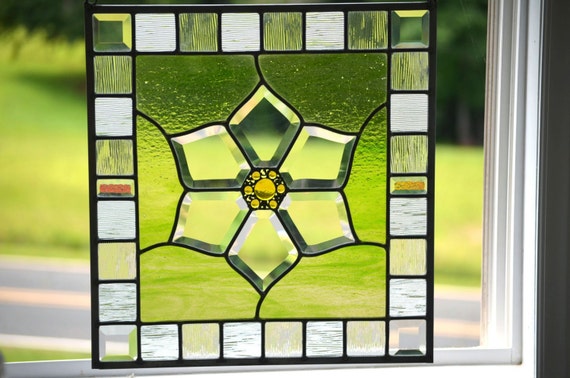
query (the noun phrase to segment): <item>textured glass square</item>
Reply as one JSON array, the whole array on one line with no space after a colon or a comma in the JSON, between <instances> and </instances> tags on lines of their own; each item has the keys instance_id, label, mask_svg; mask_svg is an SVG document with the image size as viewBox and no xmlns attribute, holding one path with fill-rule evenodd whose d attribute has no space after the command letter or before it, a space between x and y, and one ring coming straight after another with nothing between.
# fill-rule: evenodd
<instances>
[{"instance_id":1,"label":"textured glass square","mask_svg":"<svg viewBox=\"0 0 570 378\"><path fill-rule=\"evenodd\" d=\"M349 321L347 324L347 356L380 356L385 354L385 323L381 321Z\"/></svg>"},{"instance_id":2,"label":"textured glass square","mask_svg":"<svg viewBox=\"0 0 570 378\"><path fill-rule=\"evenodd\" d=\"M343 327L342 322L332 321L314 321L307 323L306 338L306 353L307 357L341 357L343 353Z\"/></svg>"},{"instance_id":3,"label":"textured glass square","mask_svg":"<svg viewBox=\"0 0 570 378\"><path fill-rule=\"evenodd\" d=\"M180 50L187 52L199 52L218 51L218 16L214 13L184 13L179 16L180 28Z\"/></svg>"},{"instance_id":4,"label":"textured glass square","mask_svg":"<svg viewBox=\"0 0 570 378\"><path fill-rule=\"evenodd\" d=\"M128 98L113 98L101 97L95 99L95 118L96 134L99 136L128 136L132 135L133 122L132 113L133 115L132 99Z\"/></svg>"},{"instance_id":5,"label":"textured glass square","mask_svg":"<svg viewBox=\"0 0 570 378\"><path fill-rule=\"evenodd\" d=\"M96 142L97 158L97 174L100 175L117 176L132 175L134 171L133 164L133 148L131 140L99 140Z\"/></svg>"},{"instance_id":6,"label":"textured glass square","mask_svg":"<svg viewBox=\"0 0 570 378\"><path fill-rule=\"evenodd\" d=\"M111 283L109 284L103 284L99 285L99 319L101 322L112 321L135 321L137 312L136 309L136 285L128 283Z\"/></svg>"},{"instance_id":7,"label":"textured glass square","mask_svg":"<svg viewBox=\"0 0 570 378\"><path fill-rule=\"evenodd\" d=\"M222 16L222 51L258 51L260 48L260 29L259 14L253 13L224 13Z\"/></svg>"},{"instance_id":8,"label":"textured glass square","mask_svg":"<svg viewBox=\"0 0 570 378\"><path fill-rule=\"evenodd\" d=\"M428 132L428 94L395 94L390 97L391 114L391 132Z\"/></svg>"},{"instance_id":9,"label":"textured glass square","mask_svg":"<svg viewBox=\"0 0 570 378\"><path fill-rule=\"evenodd\" d=\"M427 202L426 198L392 198L390 201L390 233L395 236L412 235L426 235L427 231Z\"/></svg>"},{"instance_id":10,"label":"textured glass square","mask_svg":"<svg viewBox=\"0 0 570 378\"><path fill-rule=\"evenodd\" d=\"M98 249L98 264L99 280L105 280L135 279L136 275L136 252L134 243L100 243Z\"/></svg>"},{"instance_id":11,"label":"textured glass square","mask_svg":"<svg viewBox=\"0 0 570 378\"><path fill-rule=\"evenodd\" d=\"M390 193L394 195L408 195L427 194L427 176L402 176L400 177L390 177Z\"/></svg>"},{"instance_id":12,"label":"textured glass square","mask_svg":"<svg viewBox=\"0 0 570 378\"><path fill-rule=\"evenodd\" d=\"M344 14L341 12L309 12L306 16L306 48L309 50L339 50L344 48Z\"/></svg>"},{"instance_id":13,"label":"textured glass square","mask_svg":"<svg viewBox=\"0 0 570 378\"><path fill-rule=\"evenodd\" d=\"M98 201L97 206L97 215L98 235L100 239L116 240L123 239L135 239L135 203L132 201Z\"/></svg>"},{"instance_id":14,"label":"textured glass square","mask_svg":"<svg viewBox=\"0 0 570 378\"><path fill-rule=\"evenodd\" d=\"M418 356L426 354L426 320L392 320L390 323L390 339L389 354L395 356Z\"/></svg>"},{"instance_id":15,"label":"textured glass square","mask_svg":"<svg viewBox=\"0 0 570 378\"><path fill-rule=\"evenodd\" d=\"M261 323L225 323L223 326L223 354L225 358L255 358L261 356Z\"/></svg>"},{"instance_id":16,"label":"textured glass square","mask_svg":"<svg viewBox=\"0 0 570 378\"><path fill-rule=\"evenodd\" d=\"M391 138L391 169L392 173L424 173L427 171L428 153L428 140L427 136L419 135L413 135L411 136L395 136Z\"/></svg>"},{"instance_id":17,"label":"textured glass square","mask_svg":"<svg viewBox=\"0 0 570 378\"><path fill-rule=\"evenodd\" d=\"M137 329L135 325L107 325L99 327L99 357L101 361L132 361L136 360L138 355L137 340Z\"/></svg>"},{"instance_id":18,"label":"textured glass square","mask_svg":"<svg viewBox=\"0 0 570 378\"><path fill-rule=\"evenodd\" d=\"M132 46L132 35L131 16L128 14L93 14L93 43L94 51L99 52L127 52L131 50Z\"/></svg>"},{"instance_id":19,"label":"textured glass square","mask_svg":"<svg viewBox=\"0 0 570 378\"><path fill-rule=\"evenodd\" d=\"M264 49L270 51L278 51L301 50L303 43L303 28L302 13L281 12L279 13L265 13L263 18L264 32Z\"/></svg>"},{"instance_id":20,"label":"textured glass square","mask_svg":"<svg viewBox=\"0 0 570 378\"><path fill-rule=\"evenodd\" d=\"M130 56L96 56L94 59L94 77L95 93L100 94L127 94L132 92L132 63Z\"/></svg>"},{"instance_id":21,"label":"textured glass square","mask_svg":"<svg viewBox=\"0 0 570 378\"><path fill-rule=\"evenodd\" d=\"M176 37L175 14L135 14L135 20L136 34L135 38L137 51L146 52L155 52L174 51L176 48Z\"/></svg>"},{"instance_id":22,"label":"textured glass square","mask_svg":"<svg viewBox=\"0 0 570 378\"><path fill-rule=\"evenodd\" d=\"M429 43L429 11L425 10L400 10L391 12L392 21L392 47L403 48L428 47Z\"/></svg>"},{"instance_id":23,"label":"textured glass square","mask_svg":"<svg viewBox=\"0 0 570 378\"><path fill-rule=\"evenodd\" d=\"M361 11L357 12L348 12L348 48L356 50L372 50L383 49L387 47L388 36L387 29L387 12L383 11Z\"/></svg>"},{"instance_id":24,"label":"textured glass square","mask_svg":"<svg viewBox=\"0 0 570 378\"><path fill-rule=\"evenodd\" d=\"M391 88L397 90L427 90L429 86L429 72L428 68L429 62L428 52L403 52L401 53L394 53L392 56L392 69Z\"/></svg>"},{"instance_id":25,"label":"textured glass square","mask_svg":"<svg viewBox=\"0 0 570 378\"><path fill-rule=\"evenodd\" d=\"M142 359L147 361L176 360L179 358L178 336L178 325L150 325L141 327L141 355Z\"/></svg>"},{"instance_id":26,"label":"textured glass square","mask_svg":"<svg viewBox=\"0 0 570 378\"><path fill-rule=\"evenodd\" d=\"M100 198L130 198L134 197L135 191L134 184L134 180L128 179L112 178L114 179L103 179L97 180L97 196Z\"/></svg>"},{"instance_id":27,"label":"textured glass square","mask_svg":"<svg viewBox=\"0 0 570 378\"><path fill-rule=\"evenodd\" d=\"M265 325L265 353L266 357L285 358L298 357L302 357L303 351L303 332L302 323L298 322L267 322Z\"/></svg>"},{"instance_id":28,"label":"textured glass square","mask_svg":"<svg viewBox=\"0 0 570 378\"><path fill-rule=\"evenodd\" d=\"M427 293L426 288L426 280L422 279L390 279L390 315L396 317L421 316L426 314L426 298Z\"/></svg>"},{"instance_id":29,"label":"textured glass square","mask_svg":"<svg viewBox=\"0 0 570 378\"><path fill-rule=\"evenodd\" d=\"M426 255L427 243L425 239L392 239L390 243L390 257L391 261L390 266L390 274L399 276L416 275L424 275L427 269L426 264L427 257Z\"/></svg>"},{"instance_id":30,"label":"textured glass square","mask_svg":"<svg viewBox=\"0 0 570 378\"><path fill-rule=\"evenodd\" d=\"M215 359L220 357L220 346L219 325L214 323L198 323L196 324L184 324L182 327L182 337L183 359L190 359L199 360L204 359Z\"/></svg>"}]
</instances>

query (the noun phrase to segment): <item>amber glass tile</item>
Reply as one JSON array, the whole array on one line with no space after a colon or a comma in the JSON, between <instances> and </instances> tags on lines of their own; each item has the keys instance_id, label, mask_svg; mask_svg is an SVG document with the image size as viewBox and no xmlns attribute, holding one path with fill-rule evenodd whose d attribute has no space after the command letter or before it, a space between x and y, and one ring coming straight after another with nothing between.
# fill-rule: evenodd
<instances>
[{"instance_id":1,"label":"amber glass tile","mask_svg":"<svg viewBox=\"0 0 570 378\"><path fill-rule=\"evenodd\" d=\"M101 179L97 181L97 196L101 198L123 198L134 197L135 189L134 180L130 179Z\"/></svg>"},{"instance_id":2,"label":"amber glass tile","mask_svg":"<svg viewBox=\"0 0 570 378\"><path fill-rule=\"evenodd\" d=\"M400 177L390 177L390 193L394 195L404 195L427 194L427 177L423 176L404 176Z\"/></svg>"}]
</instances>

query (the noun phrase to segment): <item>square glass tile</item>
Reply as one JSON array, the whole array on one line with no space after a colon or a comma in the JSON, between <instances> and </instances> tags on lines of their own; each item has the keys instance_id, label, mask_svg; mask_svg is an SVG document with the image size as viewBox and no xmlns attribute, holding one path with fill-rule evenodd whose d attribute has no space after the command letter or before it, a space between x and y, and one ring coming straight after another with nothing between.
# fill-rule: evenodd
<instances>
[{"instance_id":1,"label":"square glass tile","mask_svg":"<svg viewBox=\"0 0 570 378\"><path fill-rule=\"evenodd\" d=\"M372 50L387 48L388 34L387 29L388 25L387 16L387 12L383 11L358 11L356 12L349 12L348 17L348 37L349 49L356 49Z\"/></svg>"},{"instance_id":2,"label":"square glass tile","mask_svg":"<svg viewBox=\"0 0 570 378\"><path fill-rule=\"evenodd\" d=\"M135 15L136 39L136 47L137 51L146 52L153 52L174 51L176 47L175 14L162 14L158 13L148 14L144 13Z\"/></svg>"},{"instance_id":3,"label":"square glass tile","mask_svg":"<svg viewBox=\"0 0 570 378\"><path fill-rule=\"evenodd\" d=\"M183 358L191 360L216 359L220 357L220 346L219 325L215 323L198 323L196 324L184 324L182 327L182 338Z\"/></svg>"},{"instance_id":4,"label":"square glass tile","mask_svg":"<svg viewBox=\"0 0 570 378\"><path fill-rule=\"evenodd\" d=\"M187 52L200 52L217 51L218 45L218 16L214 13L185 13L179 15L180 33L180 50Z\"/></svg>"},{"instance_id":5,"label":"square glass tile","mask_svg":"<svg viewBox=\"0 0 570 378\"><path fill-rule=\"evenodd\" d=\"M393 73L391 83L392 89L397 90L429 90L429 57L427 52L402 52L392 54L392 67Z\"/></svg>"},{"instance_id":6,"label":"square glass tile","mask_svg":"<svg viewBox=\"0 0 570 378\"><path fill-rule=\"evenodd\" d=\"M99 331L98 335L99 341L99 355L101 361L135 361L138 355L137 340L137 327L134 325L107 325L99 327Z\"/></svg>"},{"instance_id":7,"label":"square glass tile","mask_svg":"<svg viewBox=\"0 0 570 378\"><path fill-rule=\"evenodd\" d=\"M224 13L222 16L222 51L258 51L260 48L259 15L255 13Z\"/></svg>"},{"instance_id":8,"label":"square glass tile","mask_svg":"<svg viewBox=\"0 0 570 378\"><path fill-rule=\"evenodd\" d=\"M429 45L429 11L425 10L399 10L391 12L392 22L392 46L398 48L403 48L426 47Z\"/></svg>"},{"instance_id":9,"label":"square glass tile","mask_svg":"<svg viewBox=\"0 0 570 378\"><path fill-rule=\"evenodd\" d=\"M426 320L394 320L390 322L390 355L397 356L423 356L426 352Z\"/></svg>"},{"instance_id":10,"label":"square glass tile","mask_svg":"<svg viewBox=\"0 0 570 378\"><path fill-rule=\"evenodd\" d=\"M93 14L93 37L94 51L99 52L127 52L131 50L132 46L132 33L131 18L130 14L114 14Z\"/></svg>"},{"instance_id":11,"label":"square glass tile","mask_svg":"<svg viewBox=\"0 0 570 378\"><path fill-rule=\"evenodd\" d=\"M94 92L98 94L129 94L132 90L132 61L130 56L94 56L94 70L93 74L95 87Z\"/></svg>"}]
</instances>

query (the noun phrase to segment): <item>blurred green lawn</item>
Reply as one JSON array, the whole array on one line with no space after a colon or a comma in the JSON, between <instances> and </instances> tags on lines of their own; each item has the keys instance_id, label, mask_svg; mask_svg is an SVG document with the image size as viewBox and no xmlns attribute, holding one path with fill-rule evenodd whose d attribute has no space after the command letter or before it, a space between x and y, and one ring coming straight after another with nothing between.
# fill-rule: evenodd
<instances>
[{"instance_id":1,"label":"blurred green lawn","mask_svg":"<svg viewBox=\"0 0 570 378\"><path fill-rule=\"evenodd\" d=\"M36 349L19 348L9 347L0 347L0 351L4 356L5 360L8 362L14 362L54 360L86 359L90 358L90 353L71 352L52 350L49 351Z\"/></svg>"},{"instance_id":2,"label":"blurred green lawn","mask_svg":"<svg viewBox=\"0 0 570 378\"><path fill-rule=\"evenodd\" d=\"M87 143L83 45L79 43L48 42L40 35L22 38L24 32L19 30L16 36L0 35L0 120L0 254L20 255L77 259L88 262L89 250ZM476 287L480 285L483 170L483 149L440 145L437 149L436 172L436 193L435 278L436 284ZM83 354L0 347L8 361L45 360L89 357ZM25 45L17 45L15 41L28 40Z\"/></svg>"},{"instance_id":3,"label":"blurred green lawn","mask_svg":"<svg viewBox=\"0 0 570 378\"><path fill-rule=\"evenodd\" d=\"M14 36L0 35L0 109L0 254L72 258L88 261L88 188L86 114L84 80L84 51L81 43L47 42L39 34L27 39L27 43L16 48ZM483 170L483 148L440 145L437 149L436 172L436 257L435 278L436 284L467 286L480 286Z\"/></svg>"}]
</instances>

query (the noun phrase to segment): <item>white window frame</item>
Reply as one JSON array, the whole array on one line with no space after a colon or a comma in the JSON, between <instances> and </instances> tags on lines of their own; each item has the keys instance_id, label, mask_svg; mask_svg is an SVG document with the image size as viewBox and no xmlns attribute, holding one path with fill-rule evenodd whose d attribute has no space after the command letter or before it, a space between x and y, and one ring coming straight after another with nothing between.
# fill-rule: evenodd
<instances>
[{"instance_id":1,"label":"white window frame","mask_svg":"<svg viewBox=\"0 0 570 378\"><path fill-rule=\"evenodd\" d=\"M6 375L13 378L38 376L47 377L105 376L148 375L165 375L190 373L195 378L223 372L232 377L250 376L277 377L290 377L293 370L296 378L311 377L318 372L345 376L353 374L362 377L416 377L436 374L440 377L473 376L500 376L533 377L536 371L537 257L538 224L539 138L541 89L541 71L543 12L544 0L489 0L485 155L486 165L484 228L482 346L475 348L435 348L433 365L364 365L354 366L338 365L316 366L255 366L243 368L201 368L125 370L92 370L90 360L16 363L7 363Z\"/></svg>"}]
</instances>

